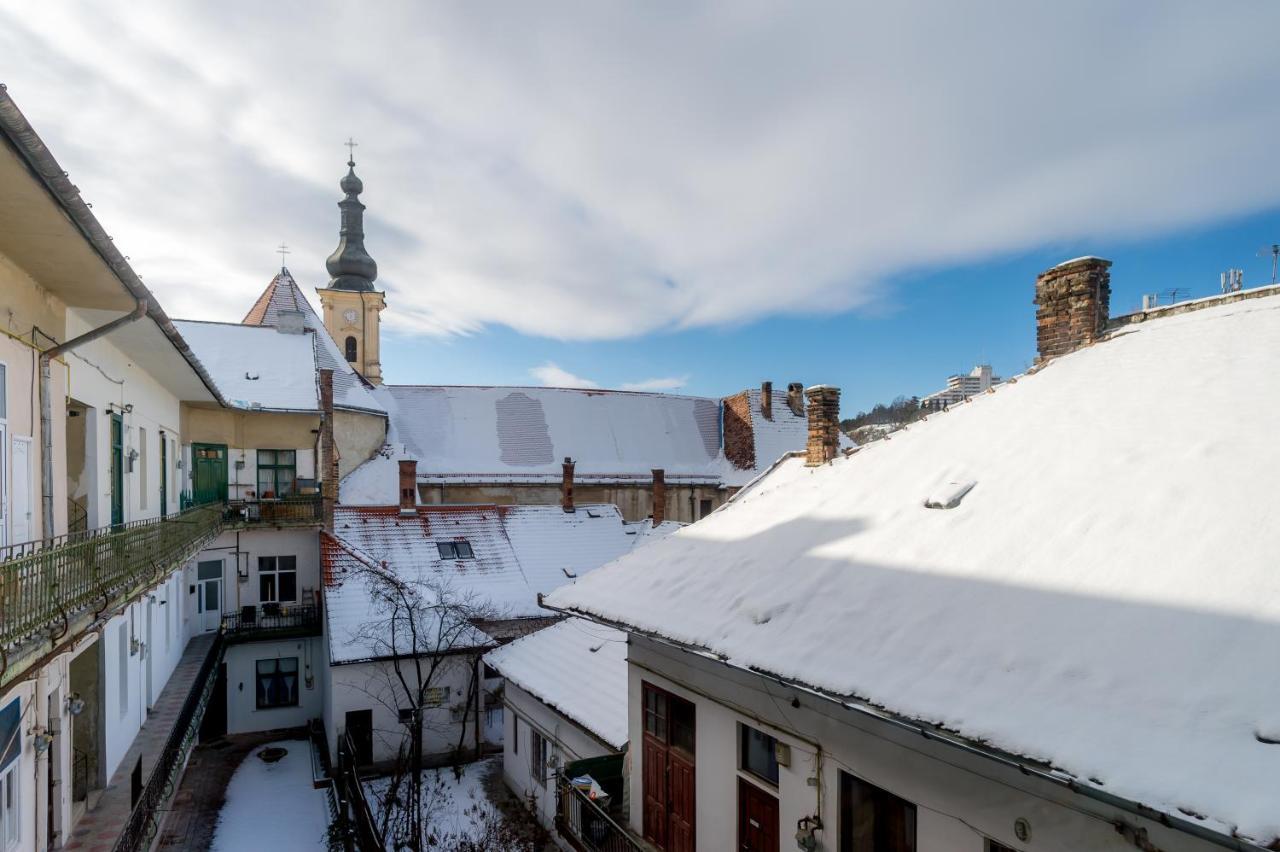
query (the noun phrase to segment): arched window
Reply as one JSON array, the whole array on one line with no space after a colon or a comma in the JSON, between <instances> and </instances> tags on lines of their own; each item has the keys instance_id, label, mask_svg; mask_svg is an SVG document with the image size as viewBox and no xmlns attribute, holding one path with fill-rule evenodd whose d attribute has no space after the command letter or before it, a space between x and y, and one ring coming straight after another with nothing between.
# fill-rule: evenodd
<instances>
[{"instance_id":1,"label":"arched window","mask_svg":"<svg viewBox=\"0 0 1280 852\"><path fill-rule=\"evenodd\" d=\"M357 342L355 336L348 336L345 341L345 355L347 362L355 363L358 357L357 352Z\"/></svg>"}]
</instances>

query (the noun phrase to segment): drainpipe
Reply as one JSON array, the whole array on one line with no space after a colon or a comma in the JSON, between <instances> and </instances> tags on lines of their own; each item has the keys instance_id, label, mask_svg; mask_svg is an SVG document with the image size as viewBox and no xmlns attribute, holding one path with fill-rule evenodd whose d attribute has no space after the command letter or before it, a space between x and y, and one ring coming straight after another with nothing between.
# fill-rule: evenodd
<instances>
[{"instance_id":1,"label":"drainpipe","mask_svg":"<svg viewBox=\"0 0 1280 852\"><path fill-rule=\"evenodd\" d=\"M42 352L39 357L42 505L42 536L45 540L54 538L54 499L52 443L51 360L83 345L104 336L121 327L136 321L146 315L149 301L145 298L138 298L133 311L110 322Z\"/></svg>"}]
</instances>

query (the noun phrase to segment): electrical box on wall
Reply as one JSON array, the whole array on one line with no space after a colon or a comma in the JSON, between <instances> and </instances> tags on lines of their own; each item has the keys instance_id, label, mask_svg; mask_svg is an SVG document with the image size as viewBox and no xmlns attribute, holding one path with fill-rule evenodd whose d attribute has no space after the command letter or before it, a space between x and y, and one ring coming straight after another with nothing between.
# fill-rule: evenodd
<instances>
[{"instance_id":1,"label":"electrical box on wall","mask_svg":"<svg viewBox=\"0 0 1280 852\"><path fill-rule=\"evenodd\" d=\"M776 763L781 767L789 767L791 764L791 749L790 745L781 742L775 741L775 755Z\"/></svg>"}]
</instances>

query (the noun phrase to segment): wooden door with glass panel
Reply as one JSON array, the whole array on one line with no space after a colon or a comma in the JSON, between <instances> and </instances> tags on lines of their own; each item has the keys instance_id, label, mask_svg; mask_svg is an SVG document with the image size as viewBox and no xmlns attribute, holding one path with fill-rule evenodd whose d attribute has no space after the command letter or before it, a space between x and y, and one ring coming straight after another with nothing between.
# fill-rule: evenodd
<instances>
[{"instance_id":1,"label":"wooden door with glass panel","mask_svg":"<svg viewBox=\"0 0 1280 852\"><path fill-rule=\"evenodd\" d=\"M642 693L644 724L642 763L643 805L642 823L645 839L667 852L692 852L695 848L695 708L693 703L644 682Z\"/></svg>"}]
</instances>

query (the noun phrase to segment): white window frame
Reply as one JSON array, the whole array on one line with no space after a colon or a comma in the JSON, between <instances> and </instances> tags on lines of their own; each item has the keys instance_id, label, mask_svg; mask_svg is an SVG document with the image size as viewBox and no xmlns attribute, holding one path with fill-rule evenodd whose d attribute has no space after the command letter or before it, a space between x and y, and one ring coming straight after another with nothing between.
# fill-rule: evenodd
<instances>
[{"instance_id":1,"label":"white window frame","mask_svg":"<svg viewBox=\"0 0 1280 852\"><path fill-rule=\"evenodd\" d=\"M18 847L21 840L21 787L19 781L19 769L22 763L21 759L15 759L10 766L0 772L0 848L7 852Z\"/></svg>"},{"instance_id":2,"label":"white window frame","mask_svg":"<svg viewBox=\"0 0 1280 852\"><path fill-rule=\"evenodd\" d=\"M530 725L530 771L534 781L545 788L547 783L547 772L550 753L550 740L535 726Z\"/></svg>"}]
</instances>

